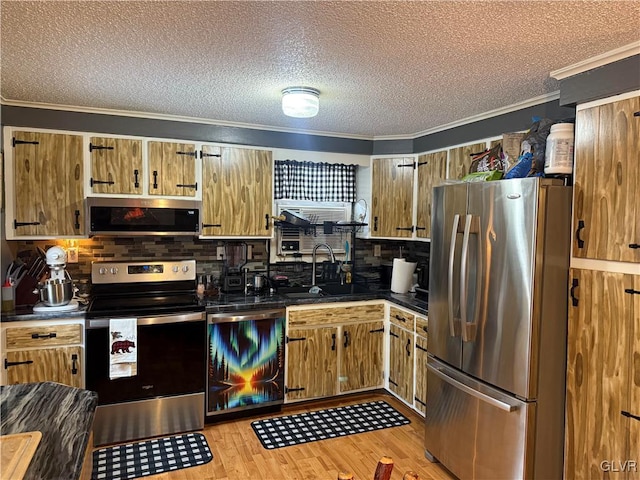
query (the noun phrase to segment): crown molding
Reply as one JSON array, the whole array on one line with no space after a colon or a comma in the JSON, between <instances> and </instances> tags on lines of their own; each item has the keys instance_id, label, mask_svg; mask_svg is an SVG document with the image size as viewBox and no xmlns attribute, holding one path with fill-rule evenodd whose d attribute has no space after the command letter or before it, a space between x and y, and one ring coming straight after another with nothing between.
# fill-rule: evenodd
<instances>
[{"instance_id":1,"label":"crown molding","mask_svg":"<svg viewBox=\"0 0 640 480\"><path fill-rule=\"evenodd\" d=\"M66 105L23 101L6 99L5 97L0 96L1 105L21 107L95 114L109 115L180 122L189 123L194 123L227 127L297 134L321 136L360 140L373 140L373 136L359 135L347 135L339 133L288 128L276 127L257 124L251 124L216 120L194 117L133 111L93 107Z\"/></svg>"},{"instance_id":2,"label":"crown molding","mask_svg":"<svg viewBox=\"0 0 640 480\"><path fill-rule=\"evenodd\" d=\"M559 99L561 95L559 91L548 93L520 102L492 110L449 123L416 133L410 136L375 136L373 140L391 140L414 139L443 131L473 123L509 113L513 112Z\"/></svg>"},{"instance_id":3,"label":"crown molding","mask_svg":"<svg viewBox=\"0 0 640 480\"><path fill-rule=\"evenodd\" d=\"M631 56L640 54L640 40L630 44L590 58L569 66L558 69L550 72L550 77L557 80L561 80L584 72L596 68L627 58Z\"/></svg>"}]
</instances>

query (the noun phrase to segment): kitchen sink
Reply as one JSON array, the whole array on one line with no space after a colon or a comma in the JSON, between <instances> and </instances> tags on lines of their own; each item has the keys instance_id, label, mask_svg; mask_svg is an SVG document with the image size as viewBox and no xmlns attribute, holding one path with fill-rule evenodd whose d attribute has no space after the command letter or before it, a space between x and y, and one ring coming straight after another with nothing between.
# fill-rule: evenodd
<instances>
[{"instance_id":1,"label":"kitchen sink","mask_svg":"<svg viewBox=\"0 0 640 480\"><path fill-rule=\"evenodd\" d=\"M296 298L300 299L309 298L316 298L334 296L341 296L368 293L372 292L366 286L358 284L346 284L342 285L338 284L326 284L322 285L317 285L321 290L317 293L310 293L310 286L298 287L281 287L278 289L278 293L289 298Z\"/></svg>"}]
</instances>

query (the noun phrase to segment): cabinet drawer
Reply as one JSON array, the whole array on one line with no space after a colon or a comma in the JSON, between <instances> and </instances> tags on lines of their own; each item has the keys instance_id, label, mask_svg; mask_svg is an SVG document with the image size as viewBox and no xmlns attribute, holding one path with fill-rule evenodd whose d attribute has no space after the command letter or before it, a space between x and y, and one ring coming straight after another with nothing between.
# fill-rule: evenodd
<instances>
[{"instance_id":1,"label":"cabinet drawer","mask_svg":"<svg viewBox=\"0 0 640 480\"><path fill-rule=\"evenodd\" d=\"M303 310L293 310L289 311L289 326L323 325L340 324L357 321L384 320L384 305L380 303L369 305L360 305L345 307L331 307Z\"/></svg>"},{"instance_id":2,"label":"cabinet drawer","mask_svg":"<svg viewBox=\"0 0 640 480\"><path fill-rule=\"evenodd\" d=\"M395 324L403 328L413 331L415 322L415 316L412 314L403 310L394 307L390 307L390 321Z\"/></svg>"},{"instance_id":3,"label":"cabinet drawer","mask_svg":"<svg viewBox=\"0 0 640 480\"><path fill-rule=\"evenodd\" d=\"M428 319L425 317L421 317L416 315L415 318L415 325L416 333L421 336L426 338L427 337L428 329Z\"/></svg>"},{"instance_id":4,"label":"cabinet drawer","mask_svg":"<svg viewBox=\"0 0 640 480\"><path fill-rule=\"evenodd\" d=\"M38 347L79 344L82 340L82 324L71 324L69 325L43 326L6 328L6 349Z\"/></svg>"}]
</instances>

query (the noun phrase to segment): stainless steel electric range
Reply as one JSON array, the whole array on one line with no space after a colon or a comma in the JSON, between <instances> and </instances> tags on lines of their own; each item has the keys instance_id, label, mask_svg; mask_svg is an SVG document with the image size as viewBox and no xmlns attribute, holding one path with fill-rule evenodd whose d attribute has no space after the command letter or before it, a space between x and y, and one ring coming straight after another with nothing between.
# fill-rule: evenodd
<instances>
[{"instance_id":1,"label":"stainless steel electric range","mask_svg":"<svg viewBox=\"0 0 640 480\"><path fill-rule=\"evenodd\" d=\"M88 308L86 326L86 387L98 393L99 404L94 421L94 446L200 429L204 426L206 343L206 323L204 307L199 304L196 294L196 260L180 260L170 261L154 259L134 262L94 262L92 266L92 300ZM135 352L135 360L124 365L130 369L114 377L114 363L121 354ZM136 339L114 339L123 336L112 327L123 319Z\"/></svg>"}]
</instances>

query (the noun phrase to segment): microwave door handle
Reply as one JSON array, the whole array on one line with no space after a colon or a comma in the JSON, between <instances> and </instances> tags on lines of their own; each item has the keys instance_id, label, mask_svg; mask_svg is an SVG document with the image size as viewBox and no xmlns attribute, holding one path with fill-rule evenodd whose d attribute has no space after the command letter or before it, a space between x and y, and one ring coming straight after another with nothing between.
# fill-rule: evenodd
<instances>
[{"instance_id":1,"label":"microwave door handle","mask_svg":"<svg viewBox=\"0 0 640 480\"><path fill-rule=\"evenodd\" d=\"M460 216L459 214L454 214L453 223L451 235L451 239L449 255L448 274L448 308L449 312L448 317L450 330L450 334L452 337L456 337L454 321L454 306L453 304L454 300L453 295L454 281L453 277L454 273L455 251L456 237L459 224Z\"/></svg>"}]
</instances>

